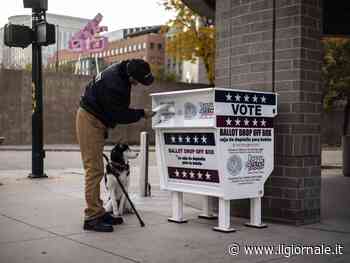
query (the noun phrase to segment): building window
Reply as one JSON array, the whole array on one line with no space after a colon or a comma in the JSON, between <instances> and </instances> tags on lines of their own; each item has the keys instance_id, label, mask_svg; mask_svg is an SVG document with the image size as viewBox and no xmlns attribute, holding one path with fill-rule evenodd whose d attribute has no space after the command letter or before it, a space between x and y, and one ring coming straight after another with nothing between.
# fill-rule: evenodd
<instances>
[{"instance_id":1,"label":"building window","mask_svg":"<svg viewBox=\"0 0 350 263\"><path fill-rule=\"evenodd\" d=\"M150 49L154 49L154 43L150 43Z\"/></svg>"},{"instance_id":2,"label":"building window","mask_svg":"<svg viewBox=\"0 0 350 263\"><path fill-rule=\"evenodd\" d=\"M140 42L138 45L138 50L141 50L142 48L142 46Z\"/></svg>"},{"instance_id":3,"label":"building window","mask_svg":"<svg viewBox=\"0 0 350 263\"><path fill-rule=\"evenodd\" d=\"M108 49L107 54L107 56L110 56L110 51Z\"/></svg>"},{"instance_id":4,"label":"building window","mask_svg":"<svg viewBox=\"0 0 350 263\"><path fill-rule=\"evenodd\" d=\"M117 47L115 50L115 51L116 56L119 52L119 49Z\"/></svg>"},{"instance_id":5,"label":"building window","mask_svg":"<svg viewBox=\"0 0 350 263\"><path fill-rule=\"evenodd\" d=\"M160 42L158 45L158 49L161 50L162 50L162 44Z\"/></svg>"},{"instance_id":6,"label":"building window","mask_svg":"<svg viewBox=\"0 0 350 263\"><path fill-rule=\"evenodd\" d=\"M118 53L123 54L123 48L120 48L119 52L120 50L120 52Z\"/></svg>"},{"instance_id":7,"label":"building window","mask_svg":"<svg viewBox=\"0 0 350 263\"><path fill-rule=\"evenodd\" d=\"M128 46L128 51L131 52L132 52L132 46L130 46L132 45Z\"/></svg>"},{"instance_id":8,"label":"building window","mask_svg":"<svg viewBox=\"0 0 350 263\"><path fill-rule=\"evenodd\" d=\"M135 43L133 46L133 51L137 51L137 47Z\"/></svg>"},{"instance_id":9,"label":"building window","mask_svg":"<svg viewBox=\"0 0 350 263\"><path fill-rule=\"evenodd\" d=\"M127 53L128 50L127 47L124 47L124 53Z\"/></svg>"},{"instance_id":10,"label":"building window","mask_svg":"<svg viewBox=\"0 0 350 263\"><path fill-rule=\"evenodd\" d=\"M147 45L144 41L143 45L143 49L146 49Z\"/></svg>"}]
</instances>

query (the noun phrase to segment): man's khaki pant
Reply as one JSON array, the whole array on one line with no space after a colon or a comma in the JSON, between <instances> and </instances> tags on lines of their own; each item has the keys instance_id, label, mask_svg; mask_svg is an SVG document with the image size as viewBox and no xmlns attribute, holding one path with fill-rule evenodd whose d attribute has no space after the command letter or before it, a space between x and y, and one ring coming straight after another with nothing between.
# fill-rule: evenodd
<instances>
[{"instance_id":1,"label":"man's khaki pant","mask_svg":"<svg viewBox=\"0 0 350 263\"><path fill-rule=\"evenodd\" d=\"M85 220L89 220L97 218L103 215L105 211L103 207L103 203L100 197L100 183L103 178L104 172L103 156L104 138L106 127L95 117L80 107L77 112L76 123L76 129L77 137L80 147L83 164L85 171L85 196L87 207L85 210Z\"/></svg>"}]
</instances>

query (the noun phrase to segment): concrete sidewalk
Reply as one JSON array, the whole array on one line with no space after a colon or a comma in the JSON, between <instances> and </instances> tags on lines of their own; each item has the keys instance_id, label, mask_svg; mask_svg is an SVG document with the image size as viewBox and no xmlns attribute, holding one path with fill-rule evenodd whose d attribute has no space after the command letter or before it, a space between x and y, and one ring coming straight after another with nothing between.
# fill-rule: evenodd
<instances>
[{"instance_id":1,"label":"concrete sidewalk","mask_svg":"<svg viewBox=\"0 0 350 263\"><path fill-rule=\"evenodd\" d=\"M44 145L44 149L45 151L54 152L76 152L80 151L79 146L80 145L72 144L52 144L48 145ZM33 146L29 145L0 145L0 151L31 151ZM139 151L139 145L134 145L130 146L130 148L135 151ZM113 147L112 145L106 145L105 148L106 151L110 151ZM149 149L152 153L153 152L155 151L155 147L150 145Z\"/></svg>"},{"instance_id":2,"label":"concrete sidewalk","mask_svg":"<svg viewBox=\"0 0 350 263\"><path fill-rule=\"evenodd\" d=\"M232 224L238 232L227 234L215 232L211 229L217 222L197 218L200 211L192 207L187 206L184 213L190 222L180 225L166 222L171 213L169 193L159 190L159 178L155 165L151 165L150 170L152 198L142 198L137 195L137 175L133 178L131 191L133 199L146 224L145 228L140 227L134 214L125 217L125 224L116 227L114 233L95 233L82 231L82 212L84 207L83 190L83 174L81 168L54 169L46 170L50 178L42 180L31 180L26 178L30 170L21 169L17 170L9 169L0 171L0 262L11 263L34 262L32 263L48 262L52 263L139 262L159 263L168 262L221 262L321 262L350 263L350 211L348 207L350 196L348 192L350 185L350 179L340 175L341 170L337 169L323 170L322 203L322 223L298 227L268 222L269 227L265 229L254 229L243 226L246 219L232 217ZM279 251L267 252L262 255L248 255L244 250L244 245L271 245L277 247L282 245L286 246L291 245L317 246L328 245L335 249L336 244L343 246L343 255L314 256L310 255L286 257L291 248L284 249L285 257ZM230 255L228 247L235 248L236 244L241 247L237 256ZM340 162L337 154L332 163ZM137 174L135 163L131 174ZM59 153L62 157L70 153Z\"/></svg>"}]
</instances>

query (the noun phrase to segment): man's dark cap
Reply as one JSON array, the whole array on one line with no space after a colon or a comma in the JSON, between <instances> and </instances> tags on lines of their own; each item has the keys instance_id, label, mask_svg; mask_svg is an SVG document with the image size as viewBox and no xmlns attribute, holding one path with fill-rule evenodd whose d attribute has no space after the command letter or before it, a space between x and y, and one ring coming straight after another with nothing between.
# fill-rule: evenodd
<instances>
[{"instance_id":1,"label":"man's dark cap","mask_svg":"<svg viewBox=\"0 0 350 263\"><path fill-rule=\"evenodd\" d=\"M141 59L133 59L127 62L127 71L129 75L130 76L137 81L142 84L147 86L152 84L154 80L154 78L150 68L150 65L145 61Z\"/></svg>"}]
</instances>

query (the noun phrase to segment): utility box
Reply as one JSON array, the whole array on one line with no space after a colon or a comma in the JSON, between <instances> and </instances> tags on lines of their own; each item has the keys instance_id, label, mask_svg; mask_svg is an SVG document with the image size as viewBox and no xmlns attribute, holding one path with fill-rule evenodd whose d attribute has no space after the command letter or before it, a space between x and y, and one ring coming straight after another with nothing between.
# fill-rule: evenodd
<instances>
[{"instance_id":1,"label":"utility box","mask_svg":"<svg viewBox=\"0 0 350 263\"><path fill-rule=\"evenodd\" d=\"M261 221L261 198L264 194L264 184L274 167L274 135L273 120L277 113L277 97L275 93L255 91L215 88L169 92L151 94L152 98L152 108L156 108L162 105L166 105L151 121L156 134L156 151L162 189L172 191L173 214L169 221L181 223L186 221L183 215L183 192L203 195L203 217L212 218L211 197L219 197L219 225L213 229L218 231L229 232L235 231L230 226L230 200L250 198L251 202L251 218L249 226L264 227Z\"/></svg>"}]
</instances>

